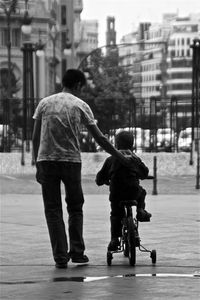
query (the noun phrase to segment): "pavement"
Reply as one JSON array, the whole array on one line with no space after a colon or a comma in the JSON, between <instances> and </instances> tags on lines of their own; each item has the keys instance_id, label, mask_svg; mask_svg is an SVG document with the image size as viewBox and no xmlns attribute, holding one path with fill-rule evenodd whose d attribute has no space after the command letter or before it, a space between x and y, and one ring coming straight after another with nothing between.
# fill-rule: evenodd
<instances>
[{"instance_id":1,"label":"pavement","mask_svg":"<svg viewBox=\"0 0 200 300\"><path fill-rule=\"evenodd\" d=\"M109 212L108 191L106 187L98 187L94 185L93 176L84 176L83 181L83 187L85 194L84 217L84 235L86 247L86 253L90 259L88 266L81 266L73 265L70 261L67 270L56 269L53 261L47 229L44 216L40 187L35 181L33 176L11 176L1 175L1 247L0 251L1 259L0 299L26 300L85 299L133 299L137 300L178 299L196 300L200 298L200 193L195 188L195 177L189 177L159 178L158 183L158 195L152 195L152 181L143 181L148 193L146 200L147 208L152 214L151 223L140 223L139 230L142 245L151 250L156 248L157 254L157 264L153 266L148 252L144 253L137 250L136 265L131 267L127 259L121 254L115 254L111 266L107 266L106 257L106 250L109 239ZM67 229L67 214L65 208L63 210ZM63 197L63 208L65 207Z\"/></svg>"}]
</instances>

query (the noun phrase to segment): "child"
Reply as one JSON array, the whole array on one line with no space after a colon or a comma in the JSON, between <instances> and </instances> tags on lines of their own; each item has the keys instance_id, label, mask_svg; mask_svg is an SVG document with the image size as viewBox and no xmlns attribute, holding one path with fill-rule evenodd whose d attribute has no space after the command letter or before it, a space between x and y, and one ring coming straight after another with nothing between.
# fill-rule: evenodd
<instances>
[{"instance_id":1,"label":"child","mask_svg":"<svg viewBox=\"0 0 200 300\"><path fill-rule=\"evenodd\" d=\"M130 159L130 168L123 166L117 159L112 156L108 157L105 161L101 170L97 173L96 180L97 185L101 185L105 184L110 186L110 193L109 197L111 208L110 220L111 224L111 240L108 246L108 251L116 251L120 243L119 238L122 234L122 224L121 222L123 217L124 211L120 205L120 201L127 200L137 200L137 220L141 222L149 222L152 215L145 210L145 201L146 191L140 186L139 179L144 179L148 177L149 170L141 160L140 158L136 156L133 152L133 144L134 142L133 133L125 131L122 131L117 134L115 138L116 148L118 149L126 156Z\"/></svg>"}]
</instances>

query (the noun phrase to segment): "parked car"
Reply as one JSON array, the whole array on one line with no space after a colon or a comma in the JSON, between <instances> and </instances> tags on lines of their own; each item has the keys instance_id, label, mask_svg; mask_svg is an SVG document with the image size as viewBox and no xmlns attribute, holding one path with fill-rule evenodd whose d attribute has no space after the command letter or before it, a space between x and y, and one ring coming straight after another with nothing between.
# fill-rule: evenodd
<instances>
[{"instance_id":1,"label":"parked car","mask_svg":"<svg viewBox=\"0 0 200 300\"><path fill-rule=\"evenodd\" d=\"M193 128L189 127L182 130L181 130L179 135L178 142L178 147L179 151L185 151L187 152L191 150L192 136L192 129Z\"/></svg>"},{"instance_id":2,"label":"parked car","mask_svg":"<svg viewBox=\"0 0 200 300\"><path fill-rule=\"evenodd\" d=\"M173 129L169 128L159 128L157 131L157 150L160 151L171 151L172 147L174 147L174 145L175 133Z\"/></svg>"}]
</instances>

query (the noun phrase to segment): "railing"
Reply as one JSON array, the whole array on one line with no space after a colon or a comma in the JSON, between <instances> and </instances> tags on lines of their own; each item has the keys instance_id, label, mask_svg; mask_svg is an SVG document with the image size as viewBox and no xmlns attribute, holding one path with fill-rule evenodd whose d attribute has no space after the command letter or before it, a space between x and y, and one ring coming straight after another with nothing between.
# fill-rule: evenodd
<instances>
[{"instance_id":1,"label":"railing","mask_svg":"<svg viewBox=\"0 0 200 300\"><path fill-rule=\"evenodd\" d=\"M100 128L109 138L111 142L114 142L114 136L120 129L131 130L135 137L135 147L136 151L151 152L166 151L164 152L190 151L190 132L187 134L183 132L186 128L191 128L191 103L186 99L179 99L174 97L165 102L165 107L161 106L159 101L154 97L145 102L145 109L141 109L136 98L127 99L128 104L123 102L122 107L118 106L115 107L115 102L113 99L107 100L103 99L99 100L110 108L107 112L103 111L98 115L97 121ZM37 99L26 99L26 102L19 98L7 99L0 99L0 152L21 151L23 142L25 142L25 151L30 151L31 143L33 121L32 117L36 106L39 100ZM84 130L81 135L81 150L85 152L92 152L100 150L92 137ZM180 133L182 134L182 144L179 143ZM184 138L185 140L185 149L184 146Z\"/></svg>"},{"instance_id":2,"label":"railing","mask_svg":"<svg viewBox=\"0 0 200 300\"><path fill-rule=\"evenodd\" d=\"M39 100L34 98L29 98L25 100L20 98L15 98L7 99L9 98L0 99L0 152L22 151L23 141L26 145L25 150L30 152L30 143L32 135L33 121L32 117L36 106Z\"/></svg>"}]
</instances>

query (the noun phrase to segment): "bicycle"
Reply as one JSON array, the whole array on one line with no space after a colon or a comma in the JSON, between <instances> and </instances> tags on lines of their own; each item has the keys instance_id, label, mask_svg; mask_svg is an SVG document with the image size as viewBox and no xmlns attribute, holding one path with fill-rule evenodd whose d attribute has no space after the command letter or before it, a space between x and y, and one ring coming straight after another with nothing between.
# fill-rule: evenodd
<instances>
[{"instance_id":1,"label":"bicycle","mask_svg":"<svg viewBox=\"0 0 200 300\"><path fill-rule=\"evenodd\" d=\"M138 247L141 252L146 252L150 253L150 257L152 261L152 264L156 264L157 257L155 249L151 250L146 249L142 244L141 246L141 242L138 229L139 225L138 221L135 216L134 218L133 215L132 206L137 206L137 201L133 200L129 201L122 201L120 204L124 207L125 213L125 214L122 220L122 235L120 238L120 244L117 250L115 251L107 251L107 266L111 266L114 253L118 253L123 252L124 256L129 258L129 264L133 267L136 263L136 248Z\"/></svg>"}]
</instances>

